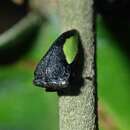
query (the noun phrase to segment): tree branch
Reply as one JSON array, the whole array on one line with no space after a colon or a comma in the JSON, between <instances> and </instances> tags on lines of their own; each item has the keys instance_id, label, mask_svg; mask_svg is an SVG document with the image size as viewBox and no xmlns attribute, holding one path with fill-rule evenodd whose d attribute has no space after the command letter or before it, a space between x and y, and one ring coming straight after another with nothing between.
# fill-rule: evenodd
<instances>
[{"instance_id":1,"label":"tree branch","mask_svg":"<svg viewBox=\"0 0 130 130\"><path fill-rule=\"evenodd\" d=\"M79 31L82 44L84 52L84 65L83 72L82 76L84 80L84 86L81 87L81 91L79 95L75 96L63 96L63 95L59 97L59 106L60 126L60 130L95 130L96 128L96 115L95 111L96 103L95 96L96 98L95 92L96 94L95 83L95 62L94 58L95 54L94 35L93 28L93 0L59 0L60 15L61 19L62 27L62 31L66 31L70 29L75 29ZM91 79L91 80L87 78L88 77L92 78Z\"/></svg>"}]
</instances>

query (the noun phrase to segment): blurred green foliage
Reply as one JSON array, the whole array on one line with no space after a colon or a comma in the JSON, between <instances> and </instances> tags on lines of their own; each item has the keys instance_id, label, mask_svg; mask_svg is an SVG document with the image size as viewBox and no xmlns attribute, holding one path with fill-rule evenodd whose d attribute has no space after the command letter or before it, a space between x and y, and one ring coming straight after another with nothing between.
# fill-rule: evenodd
<instances>
[{"instance_id":1,"label":"blurred green foliage","mask_svg":"<svg viewBox=\"0 0 130 130\"><path fill-rule=\"evenodd\" d=\"M66 58L66 59L69 64L72 63L77 53L78 49L78 35L76 35L72 37L68 39L67 39L63 47L63 50L65 54Z\"/></svg>"},{"instance_id":2,"label":"blurred green foliage","mask_svg":"<svg viewBox=\"0 0 130 130\"><path fill-rule=\"evenodd\" d=\"M47 50L55 37L56 34L54 25L46 24L41 29L39 33L39 35L35 41L35 45L30 52L26 55L19 61L16 63L12 65L2 66L0 68L0 130L57 130L58 128L58 109L57 94L55 93L48 93L44 91L44 89L37 87L34 86L32 82L33 80L33 73L36 65L39 60Z\"/></svg>"},{"instance_id":3,"label":"blurred green foliage","mask_svg":"<svg viewBox=\"0 0 130 130\"><path fill-rule=\"evenodd\" d=\"M36 87L32 84L33 76L33 72L38 61L46 52L52 43L58 35L58 25L52 20L51 22L43 25L40 30L37 38L34 42L34 46L22 59L18 61L14 64L0 67L0 130L58 130L58 98L56 93L45 92L43 88ZM102 130L130 130L130 105L129 101L130 89L130 63L128 59L122 50L118 45L118 43L116 39L107 28L104 24L103 19L98 15L97 24L97 73L98 87L99 109L99 119L100 125L99 125Z\"/></svg>"},{"instance_id":4,"label":"blurred green foliage","mask_svg":"<svg viewBox=\"0 0 130 130\"><path fill-rule=\"evenodd\" d=\"M119 43L114 35L111 34L113 33L108 30L110 29L106 27L104 22L101 16L99 16L97 20L97 75L98 87L99 107L100 111L99 120L101 121L101 125L100 126L104 127L104 130L129 130L130 128L130 105L129 101L130 97L130 65L129 58L125 55L124 51L120 47ZM120 44L124 44L126 43L122 43Z\"/></svg>"}]
</instances>

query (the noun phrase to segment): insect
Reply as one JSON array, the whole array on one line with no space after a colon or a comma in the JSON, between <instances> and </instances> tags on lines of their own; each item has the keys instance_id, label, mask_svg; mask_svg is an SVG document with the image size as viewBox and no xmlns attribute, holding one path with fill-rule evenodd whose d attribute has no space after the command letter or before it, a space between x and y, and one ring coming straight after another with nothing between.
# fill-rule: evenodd
<instances>
[{"instance_id":1,"label":"insect","mask_svg":"<svg viewBox=\"0 0 130 130\"><path fill-rule=\"evenodd\" d=\"M69 38L77 36L77 31L75 30L69 30L69 31L62 33L54 42L46 54L40 61L36 67L35 71L34 72L34 79L33 81L36 86L44 87L49 90L59 90L65 88L69 86L69 82L71 75L72 71L71 66L72 65L67 62L65 54L63 50L63 46Z\"/></svg>"}]
</instances>

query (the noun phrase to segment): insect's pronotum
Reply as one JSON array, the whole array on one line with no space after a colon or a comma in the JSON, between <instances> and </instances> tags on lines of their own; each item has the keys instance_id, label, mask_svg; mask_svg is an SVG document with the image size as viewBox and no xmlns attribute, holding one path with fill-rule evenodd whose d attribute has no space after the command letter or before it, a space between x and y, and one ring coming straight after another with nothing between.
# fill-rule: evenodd
<instances>
[{"instance_id":1,"label":"insect's pronotum","mask_svg":"<svg viewBox=\"0 0 130 130\"><path fill-rule=\"evenodd\" d=\"M63 46L67 41L67 39L78 36L78 34L76 30L70 30L66 32L65 32L58 37L54 42L46 54L40 61L36 67L34 74L34 81L33 81L36 86L39 86L47 88L47 89L56 90L62 89L68 87L70 78L71 76L71 64L70 64L67 62L65 54L63 50ZM77 44L76 42L75 44Z\"/></svg>"}]
</instances>

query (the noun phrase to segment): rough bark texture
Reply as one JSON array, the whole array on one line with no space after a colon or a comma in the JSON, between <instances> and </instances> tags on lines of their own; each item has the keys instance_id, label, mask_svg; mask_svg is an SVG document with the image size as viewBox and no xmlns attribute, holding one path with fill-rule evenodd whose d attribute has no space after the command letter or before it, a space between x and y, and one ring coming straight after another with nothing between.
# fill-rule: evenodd
<instances>
[{"instance_id":1,"label":"rough bark texture","mask_svg":"<svg viewBox=\"0 0 130 130\"><path fill-rule=\"evenodd\" d=\"M70 29L76 29L79 31L84 51L84 58L85 56L84 63L84 67L82 76L84 80L84 85L81 89L81 93L79 95L75 96L60 96L59 99L59 110L60 126L60 130L95 130L96 128L96 124L95 119L96 121L95 106L95 89L95 72L94 67L95 63L94 59L95 51L94 41L93 22L93 0L59 0L59 7L60 11L61 23L62 31L66 31ZM86 78L89 77L90 79Z\"/></svg>"}]
</instances>

